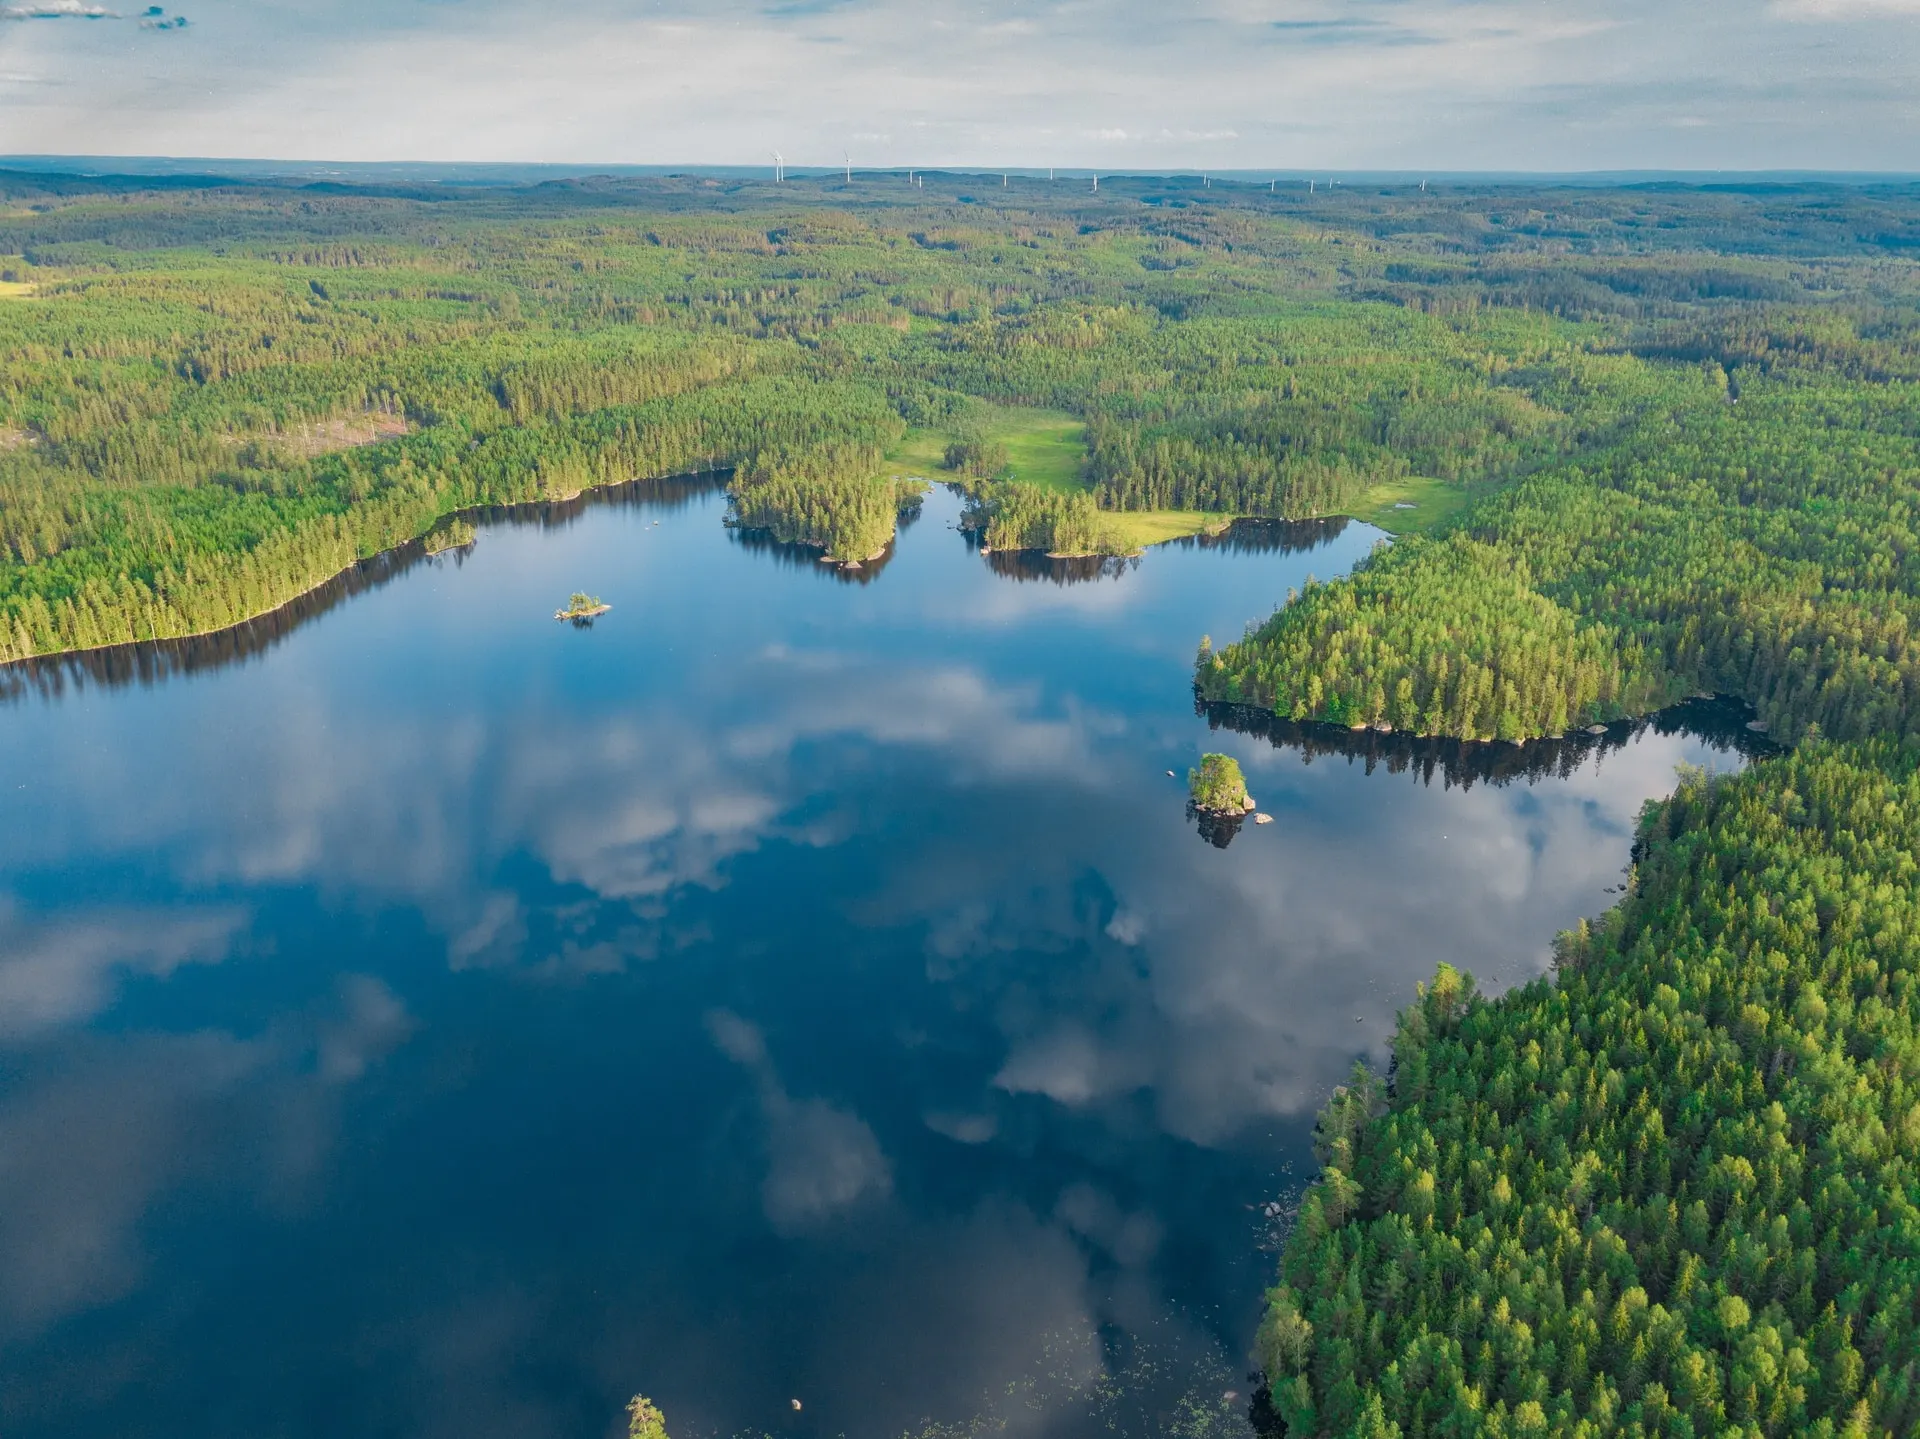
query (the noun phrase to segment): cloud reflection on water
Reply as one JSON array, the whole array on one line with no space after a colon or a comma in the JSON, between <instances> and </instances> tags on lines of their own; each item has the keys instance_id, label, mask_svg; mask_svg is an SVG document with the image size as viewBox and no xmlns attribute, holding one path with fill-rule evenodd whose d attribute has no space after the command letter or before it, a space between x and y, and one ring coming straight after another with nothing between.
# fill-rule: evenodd
<instances>
[{"instance_id":1,"label":"cloud reflection on water","mask_svg":"<svg viewBox=\"0 0 1920 1439\"><path fill-rule=\"evenodd\" d=\"M0 827L0 1018L26 1077L0 1093L0 1374L64 1353L61 1322L91 1314L127 1374L194 1374L213 1346L178 1348L232 1292L192 1246L153 1229L155 1214L253 1216L297 1301L325 1292L314 1321L355 1333L357 1422L409 1405L422 1433L453 1420L420 1396L470 1385L472 1432L579 1433L587 1401L647 1387L690 1432L761 1425L798 1385L820 1423L967 1417L1058 1339L1097 1369L1101 1326L1164 1327L1177 1351L1239 1365L1241 1311L1262 1282L1246 1205L1268 1195L1310 1112L1358 1054L1382 1059L1394 1011L1443 958L1504 984L1540 970L1553 931L1607 904L1636 810L1699 745L1654 733L1541 783L1447 789L1198 724L1181 706L1196 610L1255 612L1296 578L1274 555L1172 551L1090 586L1008 585L935 524L916 526L880 580L848 588L790 569L718 569L731 589L681 609L688 575L765 558L690 528L646 556L621 526L489 535L464 568L424 567L240 671L7 712L0 789L32 822ZM1234 752L1275 825L1246 829L1226 851L1195 843L1177 778L1202 747ZM628 576L620 610L647 623L557 636L501 616L597 565ZM0 1425L88 1403L78 1367L38 1364L44 1377L0 1402ZM157 1294L178 1290L184 1319L156 1319ZM1055 1395L1026 1416L1038 1433L1067 1400ZM1126 616L1058 606L1083 593ZM1187 1315L1195 1295L1233 1312Z\"/></svg>"}]
</instances>

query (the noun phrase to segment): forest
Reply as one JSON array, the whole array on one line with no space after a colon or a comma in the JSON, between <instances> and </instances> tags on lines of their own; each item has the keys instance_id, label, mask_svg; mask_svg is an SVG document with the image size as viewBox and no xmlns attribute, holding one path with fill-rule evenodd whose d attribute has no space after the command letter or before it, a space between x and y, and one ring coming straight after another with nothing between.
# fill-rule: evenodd
<instances>
[{"instance_id":1,"label":"forest","mask_svg":"<svg viewBox=\"0 0 1920 1439\"><path fill-rule=\"evenodd\" d=\"M1914 937L1920 917L1920 765L1909 746L1885 738L1850 746L1815 740L1736 777L1691 776L1643 817L1632 894L1599 922L1560 936L1554 974L1488 1003L1466 976L1444 968L1402 1016L1386 1081L1360 1070L1324 1111L1314 1137L1324 1173L1305 1198L1257 1344L1277 1423L1287 1434L1908 1435L1920 1424L1920 1210L1920 1058Z\"/></svg>"},{"instance_id":2,"label":"forest","mask_svg":"<svg viewBox=\"0 0 1920 1439\"><path fill-rule=\"evenodd\" d=\"M638 475L732 473L740 522L853 559L883 547L891 481L914 476L1000 482L988 545L1072 554L1122 552L1215 515L1374 514L1385 494L1429 497L1398 529L1487 494L1506 499L1419 564L1396 555L1371 584L1454 583L1514 635L1581 630L1580 663L1546 672L1524 646L1451 672L1437 701L1415 656L1430 637L1385 630L1332 655L1307 623L1223 655L1206 687L1312 719L1424 723L1430 711L1463 733L1526 735L1636 707L1744 665L1766 686L1796 646L1828 646L1818 693L1780 691L1773 714L1825 718L1894 656L1885 577L1871 568L1806 611L1806 585L1848 557L1787 546L1762 517L1813 504L1836 547L1897 516L1869 513L1873 467L1898 463L1909 210L1885 189L1344 191L1330 197L1126 178L1101 190L934 174L917 190L884 176L774 184L681 177L480 188L129 181L0 174L0 268L11 277L0 311L0 659L204 632L255 616L468 508L557 498ZM1523 583L1473 572L1493 529L1551 531L1588 556L1595 540L1647 550L1646 516L1691 564L1659 593L1600 590L1594 576L1649 556L1601 554ZM1776 463L1766 510L1753 510L1729 467L1718 504L1737 508L1762 571L1689 532L1707 499L1656 473L1676 441ZM1076 455L1025 466L1004 417L1047 410L1077 428ZM1714 584L1754 591L1705 634L1686 608ZM1310 652L1324 671L1317 700L1299 688L1296 660Z\"/></svg>"},{"instance_id":3,"label":"forest","mask_svg":"<svg viewBox=\"0 0 1920 1439\"><path fill-rule=\"evenodd\" d=\"M732 491L731 523L850 562L878 556L926 480L964 484L987 549L1094 555L1131 551L1147 519L1184 534L1226 517L1373 516L1393 531L1350 577L1310 585L1236 641L1199 650L1195 695L1286 731L1392 744L1426 735L1495 755L1707 693L1747 702L1782 750L1734 777L1691 776L1643 817L1621 905L1558 939L1553 975L1491 1001L1444 968L1404 1012L1384 1077L1360 1069L1320 1117L1317 1159L1257 1341L1263 1424L1285 1435L1905 1435L1920 1431L1920 995L1920 648L1920 189L1892 184L1344 186L1331 193L1119 176L1099 188L937 174L792 181L606 177L522 187L308 185L0 175L0 660L217 630L274 610L371 555L459 541L460 514L648 476L720 474Z\"/></svg>"}]
</instances>

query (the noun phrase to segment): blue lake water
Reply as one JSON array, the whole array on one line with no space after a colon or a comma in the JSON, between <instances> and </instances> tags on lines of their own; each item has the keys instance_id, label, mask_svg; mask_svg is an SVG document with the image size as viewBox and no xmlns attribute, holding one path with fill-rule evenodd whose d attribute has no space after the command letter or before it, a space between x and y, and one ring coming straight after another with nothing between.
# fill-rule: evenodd
<instances>
[{"instance_id":1,"label":"blue lake water","mask_svg":"<svg viewBox=\"0 0 1920 1439\"><path fill-rule=\"evenodd\" d=\"M1560 747L1422 747L1391 737L1239 732L1195 714L1188 676L1198 637L1232 638L1311 575L1340 574L1379 538L1363 525L1247 528L1088 574L980 556L943 490L865 583L725 529L717 490L673 484L483 526L472 554L398 566L291 627L14 675L0 714L0 1434L27 1436L606 1436L635 1391L658 1401L674 1435L1246 1434L1247 1348L1272 1265L1264 1210L1310 1174L1310 1116L1358 1057L1382 1063L1394 1013L1442 960L1498 989L1544 971L1553 932L1612 903L1637 811L1683 761L1733 767L1737 724L1715 711ZM1236 754L1270 823L1210 843L1184 809L1185 770L1211 748ZM615 606L588 630L549 618L576 588Z\"/></svg>"}]
</instances>

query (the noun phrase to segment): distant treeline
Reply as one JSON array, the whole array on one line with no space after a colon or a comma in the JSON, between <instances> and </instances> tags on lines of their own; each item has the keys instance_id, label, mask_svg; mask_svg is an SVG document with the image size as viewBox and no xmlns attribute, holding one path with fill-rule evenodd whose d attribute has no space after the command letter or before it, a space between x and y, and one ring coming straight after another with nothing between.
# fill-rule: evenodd
<instances>
[{"instance_id":1,"label":"distant treeline","mask_svg":"<svg viewBox=\"0 0 1920 1439\"><path fill-rule=\"evenodd\" d=\"M879 532L860 494L797 475L795 455L892 444L904 425L954 435L958 469L991 476L1005 455L967 423L976 399L1064 408L1087 420L1089 489L1101 508L1181 507L1290 518L1354 508L1371 484L1416 474L1481 486L1659 447L1658 416L1706 365L1741 393L1812 364L1836 384L1885 384L1912 374L1912 331L1898 274L1861 258L1871 231L1895 254L1912 227L1901 197L1884 191L1677 195L1636 191L1342 192L1331 198L1128 180L1101 197L1028 183L991 195L954 176L912 195L875 188L841 200L810 189L690 180L572 182L523 190L159 182L1 175L0 265L30 292L0 298L0 658L195 632L257 614L466 505L512 501L645 474L714 466L788 474L786 507L833 513L837 545L856 548ZM1079 501L1047 501L1059 518L1007 518L1007 543L1096 548ZM1373 666L1348 703L1368 708L1378 677L1391 707L1400 677ZM1542 306L1552 284L1634 301ZM1739 254L1679 254L1740 229ZM1823 245L1819 274L1781 258Z\"/></svg>"}]
</instances>

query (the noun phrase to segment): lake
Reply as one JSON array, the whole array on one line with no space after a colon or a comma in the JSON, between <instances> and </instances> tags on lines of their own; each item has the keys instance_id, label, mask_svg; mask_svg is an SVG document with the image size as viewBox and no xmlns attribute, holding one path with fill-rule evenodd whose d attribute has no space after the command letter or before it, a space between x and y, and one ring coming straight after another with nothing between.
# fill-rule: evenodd
<instances>
[{"instance_id":1,"label":"lake","mask_svg":"<svg viewBox=\"0 0 1920 1439\"><path fill-rule=\"evenodd\" d=\"M1709 703L1597 738L1531 747L1434 745L1196 715L1189 676L1200 635L1229 640L1309 577L1341 574L1381 537L1362 524L1254 525L1102 565L980 554L940 489L882 566L855 579L725 525L717 489L649 483L543 511L488 517L470 554L384 562L241 634L12 672L0 715L0 1433L27 1436L607 1436L635 1391L663 1407L673 1436L1247 1434L1247 1353L1285 1209L1311 1171L1311 1115L1358 1058L1384 1065L1394 1014L1443 960L1500 989L1545 972L1553 933L1612 904L1641 802L1670 789L1676 764L1739 765L1743 716ZM1204 836L1185 808L1185 771L1209 748L1236 755L1270 824ZM551 618L575 589L613 605L591 628Z\"/></svg>"}]
</instances>

